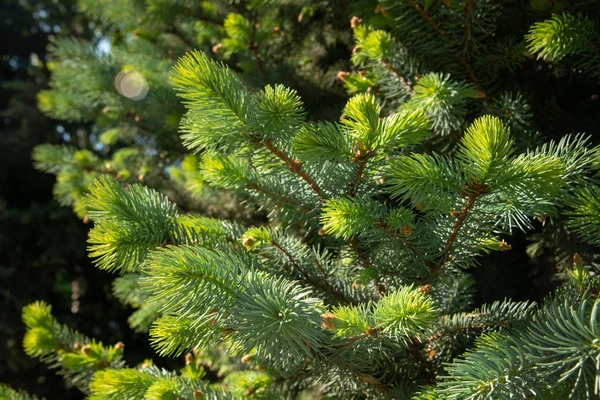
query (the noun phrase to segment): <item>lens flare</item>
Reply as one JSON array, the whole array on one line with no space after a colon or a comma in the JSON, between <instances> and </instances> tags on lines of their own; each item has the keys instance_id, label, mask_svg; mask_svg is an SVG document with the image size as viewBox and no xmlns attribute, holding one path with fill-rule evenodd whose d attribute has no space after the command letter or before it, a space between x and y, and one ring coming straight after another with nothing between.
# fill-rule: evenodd
<instances>
[{"instance_id":1,"label":"lens flare","mask_svg":"<svg viewBox=\"0 0 600 400\"><path fill-rule=\"evenodd\" d=\"M143 76L138 71L120 71L115 78L115 86L119 93L128 98L136 101L144 98L148 92L149 88L147 83Z\"/></svg>"}]
</instances>

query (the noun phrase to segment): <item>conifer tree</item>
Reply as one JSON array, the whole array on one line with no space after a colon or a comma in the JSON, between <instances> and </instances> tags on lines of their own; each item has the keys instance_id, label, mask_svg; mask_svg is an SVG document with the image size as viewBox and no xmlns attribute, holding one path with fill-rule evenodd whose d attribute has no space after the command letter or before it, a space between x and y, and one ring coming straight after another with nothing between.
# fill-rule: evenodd
<instances>
[{"instance_id":1,"label":"conifer tree","mask_svg":"<svg viewBox=\"0 0 600 400\"><path fill-rule=\"evenodd\" d=\"M312 121L297 91L276 83L256 91L228 67L195 50L181 58L169 78L186 109L179 128L184 147L197 155L192 167L208 186L233 193L266 213L269 222L257 225L183 212L158 190L105 175L92 183L77 209L95 223L89 237L89 253L99 268L123 274L114 287L123 302L138 306L137 324L150 327L150 340L161 356L187 356L182 371L166 371L146 362L132 367L122 362L123 344L103 345L58 323L47 304L35 303L24 309L26 352L54 366L92 398L325 398L502 399L523 398L592 399L600 396L599 282L590 259L575 254L561 287L539 304L506 299L474 308L476 290L471 274L482 254L511 250L510 233L531 230L536 218L565 219L570 230L592 246L600 244L599 193L600 147L592 135L570 134L555 139L536 137L534 124L525 123L528 106L518 95L501 94L494 86L495 73L480 74L485 56L495 57L494 43L485 41L508 12L494 2L382 2L376 22L398 13L397 34L412 32L413 37L399 43L388 31L351 20L358 46L353 59L366 73L340 76L355 95L349 99L338 122ZM541 59L579 66L583 75L594 77L594 29L579 31L575 26L593 27L594 10L583 2L574 4L591 14L574 17L555 16L531 25L520 36ZM452 18L469 17L464 27Z\"/></svg>"},{"instance_id":2,"label":"conifer tree","mask_svg":"<svg viewBox=\"0 0 600 400\"><path fill-rule=\"evenodd\" d=\"M252 95L232 71L197 51L182 58L171 78L187 109L182 126L186 148L203 151L201 170L209 183L245 194L269 209L269 226L247 227L201 216L181 215L165 197L136 183L125 187L109 176L96 181L83 205L94 226L90 234L90 254L101 269L139 273L139 291L122 291L160 312L150 330L151 341L161 355L177 355L221 345L227 354L247 361L239 375L233 372L217 386L182 371L179 375L145 366L124 369L119 355L122 344L105 347L58 324L45 304L34 304L23 312L29 330L24 342L28 353L54 364L95 398L140 398L236 396L236 386L250 384L245 396L284 398L312 390L329 397L472 398L558 395L567 398L592 398L599 394L596 360L598 356L597 282L576 258L569 282L542 305L506 300L472 310L473 284L467 269L476 267L477 256L485 252L510 250L510 244L498 238L498 232L527 228L535 215L563 213L588 190L593 190L600 147L591 147L583 135L573 136L518 154L508 126L494 116L479 117L468 127L454 155L414 152L415 147L431 134L431 125L423 111L410 109L381 118L381 107L371 94L359 94L348 100L341 123L306 123L301 101L294 91L277 84ZM597 236L598 223L574 211L573 225L582 235ZM260 373L254 365L268 368Z\"/></svg>"}]
</instances>

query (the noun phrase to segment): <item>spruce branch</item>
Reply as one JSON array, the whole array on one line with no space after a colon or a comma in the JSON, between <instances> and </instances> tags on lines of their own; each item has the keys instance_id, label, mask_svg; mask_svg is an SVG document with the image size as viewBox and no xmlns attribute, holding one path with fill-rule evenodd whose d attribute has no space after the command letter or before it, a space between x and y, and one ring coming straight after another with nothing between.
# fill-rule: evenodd
<instances>
[{"instance_id":1,"label":"spruce branch","mask_svg":"<svg viewBox=\"0 0 600 400\"><path fill-rule=\"evenodd\" d=\"M262 59L258 53L258 44L255 42L257 26L257 24L254 20L251 22L252 26L252 32L249 44L249 47L252 53L257 65L260 74L264 84L267 85L268 81Z\"/></svg>"},{"instance_id":2,"label":"spruce branch","mask_svg":"<svg viewBox=\"0 0 600 400\"><path fill-rule=\"evenodd\" d=\"M387 57L383 57L380 61L384 67L398 78L398 79L408 90L411 94L414 90L413 86L406 77L402 74L392 65Z\"/></svg>"},{"instance_id":3,"label":"spruce branch","mask_svg":"<svg viewBox=\"0 0 600 400\"><path fill-rule=\"evenodd\" d=\"M444 36L444 33L440 28L436 21L430 16L428 12L422 9L415 1L416 0L408 0L411 6L430 24L438 35L443 36Z\"/></svg>"},{"instance_id":4,"label":"spruce branch","mask_svg":"<svg viewBox=\"0 0 600 400\"><path fill-rule=\"evenodd\" d=\"M275 145L271 139L264 140L254 135L248 135L250 141L258 144L267 149L278 158L285 163L289 170L296 174L306 182L323 202L327 201L328 198L326 197L321 188L317 183L304 169L302 163L298 160L293 160Z\"/></svg>"},{"instance_id":5,"label":"spruce branch","mask_svg":"<svg viewBox=\"0 0 600 400\"><path fill-rule=\"evenodd\" d=\"M317 261L317 265L322 275L322 279L319 279L310 275L309 273L305 272L298 262L293 257L282 245L275 240L271 239L269 243L287 258L292 266L302 277L303 281L317 289L323 290L325 292L330 294L342 303L347 304L353 303L352 299L348 298L342 293L331 286L325 273Z\"/></svg>"}]
</instances>

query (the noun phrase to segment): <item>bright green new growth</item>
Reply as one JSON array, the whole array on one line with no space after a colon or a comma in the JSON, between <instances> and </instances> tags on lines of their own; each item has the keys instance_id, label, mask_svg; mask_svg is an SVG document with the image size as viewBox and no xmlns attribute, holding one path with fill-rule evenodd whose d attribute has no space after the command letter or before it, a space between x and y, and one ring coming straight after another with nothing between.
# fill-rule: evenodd
<instances>
[{"instance_id":1,"label":"bright green new growth","mask_svg":"<svg viewBox=\"0 0 600 400\"><path fill-rule=\"evenodd\" d=\"M549 19L543 22L538 23L533 26L526 38L529 43L528 49L533 53L537 53L538 57L550 61L559 61L563 58L571 54L593 51L593 41L597 39L598 34L594 22L590 20L583 15L562 14L562 15L555 14Z\"/></svg>"}]
</instances>

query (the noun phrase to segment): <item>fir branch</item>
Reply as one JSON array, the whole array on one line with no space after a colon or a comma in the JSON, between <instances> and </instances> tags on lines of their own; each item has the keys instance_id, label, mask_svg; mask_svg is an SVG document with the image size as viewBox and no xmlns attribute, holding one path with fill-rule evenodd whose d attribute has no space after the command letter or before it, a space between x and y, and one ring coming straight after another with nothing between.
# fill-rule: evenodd
<instances>
[{"instance_id":1,"label":"fir branch","mask_svg":"<svg viewBox=\"0 0 600 400\"><path fill-rule=\"evenodd\" d=\"M422 258L429 264L434 263L426 257L414 244L409 241L404 237L395 232L392 227L387 224L383 222L380 222L375 225L375 228L380 229L388 234L392 237L404 243L409 249Z\"/></svg>"},{"instance_id":2,"label":"fir branch","mask_svg":"<svg viewBox=\"0 0 600 400\"><path fill-rule=\"evenodd\" d=\"M474 0L468 0L466 9L467 19L465 27L465 34L463 54L460 58L461 63L464 67L467 73L473 82L475 86L480 92L480 97L484 98L487 97L483 89L480 85L478 80L469 62L469 47L471 36L471 31L473 15L473 8Z\"/></svg>"},{"instance_id":3,"label":"fir branch","mask_svg":"<svg viewBox=\"0 0 600 400\"><path fill-rule=\"evenodd\" d=\"M271 139L263 140L253 135L249 135L250 140L266 148L274 155L286 164L289 169L303 179L313 190L324 203L328 199L324 194L321 188L316 182L303 168L302 163L298 160L293 160L275 145Z\"/></svg>"},{"instance_id":4,"label":"fir branch","mask_svg":"<svg viewBox=\"0 0 600 400\"><path fill-rule=\"evenodd\" d=\"M438 35L443 36L444 34L443 32L435 21L429 14L429 13L421 8L415 1L416 0L409 0L410 5L432 26Z\"/></svg>"},{"instance_id":5,"label":"fir branch","mask_svg":"<svg viewBox=\"0 0 600 400\"><path fill-rule=\"evenodd\" d=\"M247 188L262 193L279 201L290 205L296 207L299 211L303 210L310 213L311 209L304 205L300 204L296 201L286 196L277 194L272 192L265 188L254 183L252 183L247 185Z\"/></svg>"},{"instance_id":6,"label":"fir branch","mask_svg":"<svg viewBox=\"0 0 600 400\"><path fill-rule=\"evenodd\" d=\"M324 272L320 267L320 270L323 276L323 280L316 280L311 276L305 272L299 264L287 250L279 243L271 238L269 243L276 249L285 256L293 267L302 277L305 282L317 289L321 289L330 294L341 302L347 304L354 303L351 299L347 298L344 294L336 290L330 285Z\"/></svg>"},{"instance_id":7,"label":"fir branch","mask_svg":"<svg viewBox=\"0 0 600 400\"><path fill-rule=\"evenodd\" d=\"M259 71L264 84L267 85L268 81L264 67L262 58L258 55L258 45L255 41L257 23L254 20L252 23L252 33L250 42L249 47L256 61L257 67Z\"/></svg>"},{"instance_id":8,"label":"fir branch","mask_svg":"<svg viewBox=\"0 0 600 400\"><path fill-rule=\"evenodd\" d=\"M433 384L436 382L436 375L432 365L422 351L423 345L419 339L414 337L408 342L408 348L409 352L417 364L419 368L421 376L425 377L428 383Z\"/></svg>"},{"instance_id":9,"label":"fir branch","mask_svg":"<svg viewBox=\"0 0 600 400\"><path fill-rule=\"evenodd\" d=\"M441 259L439 263L432 268L432 275L431 279L439 274L443 266L447 259L447 257L455 242L465 222L469 216L477 200L480 196L489 192L489 187L485 184L479 184L473 180L470 186L466 187L465 191L467 195L467 200L452 230L451 234L445 243L440 255Z\"/></svg>"},{"instance_id":10,"label":"fir branch","mask_svg":"<svg viewBox=\"0 0 600 400\"><path fill-rule=\"evenodd\" d=\"M357 169L354 178L350 184L350 188L347 193L350 198L355 197L358 191L360 183L363 181L363 176L365 168L368 163L372 157L376 155L376 152L372 151L367 151L361 148L357 153L355 159L354 157L354 162L357 163Z\"/></svg>"},{"instance_id":11,"label":"fir branch","mask_svg":"<svg viewBox=\"0 0 600 400\"><path fill-rule=\"evenodd\" d=\"M380 60L380 61L386 69L396 76L400 81L409 91L410 92L414 92L414 88L413 87L409 82L407 78L403 75L390 63L388 58L386 57Z\"/></svg>"}]
</instances>

